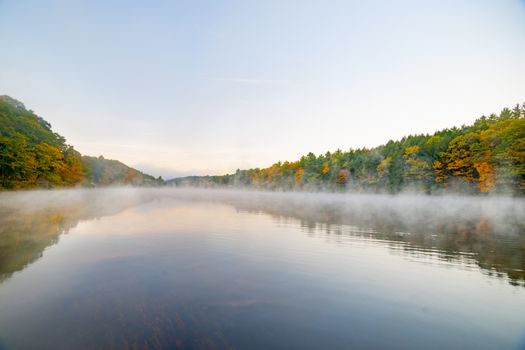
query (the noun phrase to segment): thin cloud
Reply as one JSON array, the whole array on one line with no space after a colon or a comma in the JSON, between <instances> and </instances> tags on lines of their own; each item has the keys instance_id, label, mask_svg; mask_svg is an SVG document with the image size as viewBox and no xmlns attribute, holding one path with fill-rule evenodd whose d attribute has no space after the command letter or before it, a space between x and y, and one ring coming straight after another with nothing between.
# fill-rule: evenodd
<instances>
[{"instance_id":1,"label":"thin cloud","mask_svg":"<svg viewBox=\"0 0 525 350\"><path fill-rule=\"evenodd\" d=\"M241 84L262 85L273 85L292 84L293 82L289 80L285 80L265 79L256 79L234 78L212 78L211 81L219 81L235 83Z\"/></svg>"}]
</instances>

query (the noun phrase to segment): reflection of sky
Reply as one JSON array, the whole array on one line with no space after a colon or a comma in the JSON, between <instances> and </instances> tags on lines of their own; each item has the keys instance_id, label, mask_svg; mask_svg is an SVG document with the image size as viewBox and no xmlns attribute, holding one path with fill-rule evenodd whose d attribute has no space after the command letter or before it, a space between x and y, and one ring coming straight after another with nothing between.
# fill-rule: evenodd
<instances>
[{"instance_id":1,"label":"reflection of sky","mask_svg":"<svg viewBox=\"0 0 525 350\"><path fill-rule=\"evenodd\" d=\"M522 333L524 323L521 311L525 306L522 288L510 286L506 281L482 274L470 261L444 263L431 255L408 254L394 247L397 243L346 234L341 238L323 229L307 230L295 219L278 220L265 214L248 213L222 204L161 200L128 209L116 215L82 222L68 234L61 236L59 244L47 249L42 258L0 286L0 337L10 341L38 341L45 345L59 339L71 345L83 340L76 332L80 329L93 341L102 341L112 332L130 332L139 338L134 327L142 328L146 337L151 326L160 340L167 334L167 324L180 322L205 337L218 327L235 342L248 325L259 331L251 335L251 341L261 340L267 330L282 347L303 342L316 349L320 343L340 348L342 344L368 345L403 344L405 348L485 348L509 348L517 342Z\"/></svg>"},{"instance_id":2,"label":"reflection of sky","mask_svg":"<svg viewBox=\"0 0 525 350\"><path fill-rule=\"evenodd\" d=\"M469 122L482 114L494 112L523 101L525 16L523 1L387 1L258 1L111 1L25 1L5 0L0 2L0 31L3 35L0 50L0 91L21 100L52 123L55 128L83 153L117 158L158 175L168 176L192 173L220 173L250 166L264 166L280 159L292 160L310 151L319 153L340 148L371 146L411 133L428 132Z\"/></svg>"}]
</instances>

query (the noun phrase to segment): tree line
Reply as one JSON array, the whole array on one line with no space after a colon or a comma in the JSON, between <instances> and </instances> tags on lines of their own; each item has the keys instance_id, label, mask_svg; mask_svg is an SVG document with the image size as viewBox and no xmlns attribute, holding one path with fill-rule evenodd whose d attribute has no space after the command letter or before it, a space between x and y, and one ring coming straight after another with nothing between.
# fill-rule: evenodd
<instances>
[{"instance_id":1,"label":"tree line","mask_svg":"<svg viewBox=\"0 0 525 350\"><path fill-rule=\"evenodd\" d=\"M29 110L20 102L8 96L0 96L0 189L53 188L58 187L87 186L122 185L157 185L163 183L162 179L156 179L135 169L131 168L120 162L107 159L83 156L70 145L66 144L65 138L58 134L53 132L49 123Z\"/></svg>"},{"instance_id":2,"label":"tree line","mask_svg":"<svg viewBox=\"0 0 525 350\"><path fill-rule=\"evenodd\" d=\"M433 134L410 135L374 148L362 148L345 151L339 150L318 155L309 153L296 161L277 162L269 167L244 170L238 170L234 173L220 176L197 176L175 179L169 182L176 185L207 186L235 186L277 190L298 190L363 191L397 193L406 190L429 193L445 192L476 193L503 193L519 195L525 194L525 105L516 105L513 109L505 108L500 113L481 117L472 124L438 131Z\"/></svg>"},{"instance_id":3,"label":"tree line","mask_svg":"<svg viewBox=\"0 0 525 350\"><path fill-rule=\"evenodd\" d=\"M525 195L525 104L505 109L499 113L480 117L472 124L438 131L433 134L410 135L374 148L362 148L345 151L339 150L318 155L309 153L296 161L277 162L269 167L239 170L234 173L218 176L197 176L174 179L167 183L177 185L243 187L276 190L364 191L397 193L406 190L430 193L444 192L465 193L504 193L518 195ZM65 141L64 137L52 131L49 123L29 110L20 102L7 96L0 96L0 189L45 188L78 186L133 185L162 185L164 181L143 173L120 162L99 157L83 156Z\"/></svg>"}]
</instances>

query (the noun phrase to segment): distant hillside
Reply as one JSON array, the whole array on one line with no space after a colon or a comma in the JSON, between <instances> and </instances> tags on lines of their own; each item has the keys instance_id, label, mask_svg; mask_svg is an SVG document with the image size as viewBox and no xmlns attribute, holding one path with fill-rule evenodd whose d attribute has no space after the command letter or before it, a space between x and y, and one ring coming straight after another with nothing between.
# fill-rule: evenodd
<instances>
[{"instance_id":1,"label":"distant hillside","mask_svg":"<svg viewBox=\"0 0 525 350\"><path fill-rule=\"evenodd\" d=\"M145 174L118 161L105 159L102 156L98 157L82 156L82 160L85 180L84 179L84 184L90 186L128 185L139 186L152 186L161 185L163 182L161 178L157 179L150 175Z\"/></svg>"},{"instance_id":2,"label":"distant hillside","mask_svg":"<svg viewBox=\"0 0 525 350\"><path fill-rule=\"evenodd\" d=\"M0 96L0 189L8 189L69 187L82 185L99 186L128 184L135 185L151 185L159 183L152 176L144 174L117 161L111 161L100 158L84 157L71 146L66 144L64 137L52 131L50 123L25 108L24 104L8 96Z\"/></svg>"},{"instance_id":3,"label":"distant hillside","mask_svg":"<svg viewBox=\"0 0 525 350\"><path fill-rule=\"evenodd\" d=\"M511 109L506 108L498 115L483 116L470 125L438 131L431 135L411 135L375 148L352 149L345 151L328 152L317 156L312 152L296 161L278 162L267 168L242 170L238 170L234 173L221 176L195 176L169 180L168 184L210 187L217 186L234 186L286 190L342 190L384 192L396 193L405 190L426 192L495 193L525 194L525 104Z\"/></svg>"}]
</instances>

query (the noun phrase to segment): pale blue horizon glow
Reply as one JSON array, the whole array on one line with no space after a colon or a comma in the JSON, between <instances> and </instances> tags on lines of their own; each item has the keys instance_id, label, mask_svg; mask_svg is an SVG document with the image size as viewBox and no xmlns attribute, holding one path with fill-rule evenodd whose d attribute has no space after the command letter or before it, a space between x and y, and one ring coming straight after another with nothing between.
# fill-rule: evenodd
<instances>
[{"instance_id":1,"label":"pale blue horizon glow","mask_svg":"<svg viewBox=\"0 0 525 350\"><path fill-rule=\"evenodd\" d=\"M118 1L0 0L0 93L12 96L43 117L78 150L85 154L117 159L157 176L169 177L192 174L223 174L239 168L264 167L280 160L294 160L311 151L317 154L342 149L376 146L408 134L433 132L439 129L470 123L476 118L525 101L525 4L524 0L400 1L295 1Z\"/></svg>"}]
</instances>

